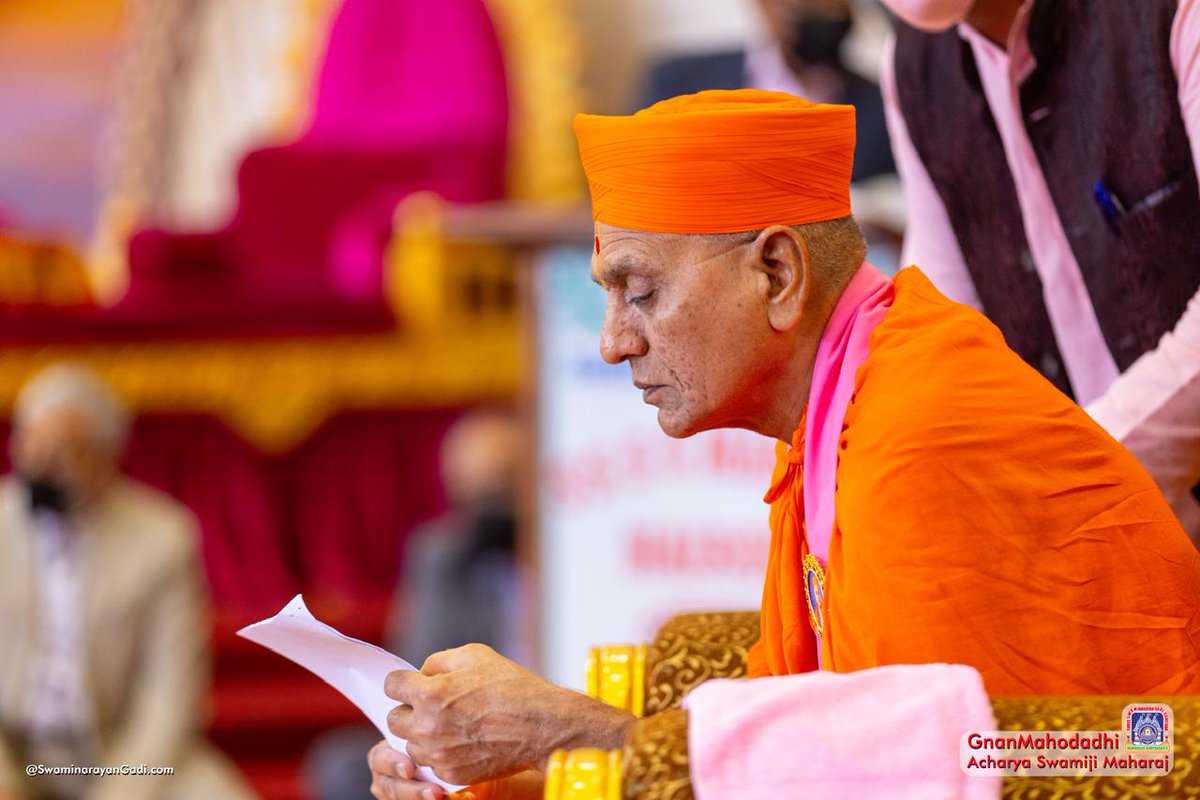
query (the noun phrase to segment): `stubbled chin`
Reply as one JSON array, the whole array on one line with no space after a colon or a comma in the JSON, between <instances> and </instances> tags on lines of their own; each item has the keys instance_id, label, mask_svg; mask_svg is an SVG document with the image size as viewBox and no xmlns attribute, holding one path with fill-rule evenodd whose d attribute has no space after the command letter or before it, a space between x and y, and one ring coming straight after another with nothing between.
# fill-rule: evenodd
<instances>
[{"instance_id":1,"label":"stubbled chin","mask_svg":"<svg viewBox=\"0 0 1200 800\"><path fill-rule=\"evenodd\" d=\"M667 436L677 439L682 439L687 438L699 432L699 428L692 424L690 420L682 420L674 418L669 412L663 409L659 409L657 419L661 429Z\"/></svg>"}]
</instances>

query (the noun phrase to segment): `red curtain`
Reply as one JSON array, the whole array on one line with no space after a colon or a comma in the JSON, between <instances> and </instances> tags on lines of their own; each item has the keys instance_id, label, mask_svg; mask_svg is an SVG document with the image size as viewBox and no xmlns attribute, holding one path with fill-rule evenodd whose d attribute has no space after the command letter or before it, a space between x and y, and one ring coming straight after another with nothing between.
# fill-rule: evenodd
<instances>
[{"instance_id":1,"label":"red curtain","mask_svg":"<svg viewBox=\"0 0 1200 800\"><path fill-rule=\"evenodd\" d=\"M216 418L199 415L144 415L136 421L123 465L128 475L169 493L192 509L201 523L205 567L219 607L246 613L275 611L298 591L349 598L380 598L394 591L403 555L403 541L415 526L446 508L438 467L438 445L447 428L460 414L459 409L424 409L416 410L377 410L340 414L293 449L283 454L262 454ZM6 422L0 434L4 444L0 458L7 469L9 428Z\"/></svg>"}]
</instances>

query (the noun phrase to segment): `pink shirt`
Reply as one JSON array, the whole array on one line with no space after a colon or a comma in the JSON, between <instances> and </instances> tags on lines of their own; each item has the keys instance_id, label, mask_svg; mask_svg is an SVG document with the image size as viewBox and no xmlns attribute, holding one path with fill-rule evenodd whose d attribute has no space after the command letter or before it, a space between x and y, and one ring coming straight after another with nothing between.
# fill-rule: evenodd
<instances>
[{"instance_id":1,"label":"pink shirt","mask_svg":"<svg viewBox=\"0 0 1200 800\"><path fill-rule=\"evenodd\" d=\"M1043 288L1047 312L1078 402L1116 438L1137 455L1158 483L1194 540L1200 541L1200 508L1189 491L1200 479L1200 292L1194 297L1172 331L1121 375L1105 342L1080 269L1060 221L1047 184L1022 121L1017 89L1035 66L1026 35L1030 1L1018 13L1005 51L967 24L959 25L959 33L972 49L985 94L997 126L1017 192L1030 251ZM898 106L894 76L893 39L884 58L881 79L894 156L902 180L909 217L901 264L917 263L943 292L956 301L982 307L943 204L915 148ZM1200 163L1200 0L1180 0L1170 39L1170 55L1179 86L1179 100L1197 171Z\"/></svg>"}]
</instances>

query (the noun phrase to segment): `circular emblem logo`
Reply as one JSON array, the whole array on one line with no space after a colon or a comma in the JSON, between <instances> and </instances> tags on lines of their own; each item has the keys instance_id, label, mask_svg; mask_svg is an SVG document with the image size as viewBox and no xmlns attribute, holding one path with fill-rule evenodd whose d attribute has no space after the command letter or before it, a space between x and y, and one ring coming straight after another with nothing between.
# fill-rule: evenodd
<instances>
[{"instance_id":1,"label":"circular emblem logo","mask_svg":"<svg viewBox=\"0 0 1200 800\"><path fill-rule=\"evenodd\" d=\"M1152 745L1161 743L1163 739L1163 727L1157 716L1153 716L1145 713L1139 720L1132 736L1134 743L1142 745Z\"/></svg>"}]
</instances>

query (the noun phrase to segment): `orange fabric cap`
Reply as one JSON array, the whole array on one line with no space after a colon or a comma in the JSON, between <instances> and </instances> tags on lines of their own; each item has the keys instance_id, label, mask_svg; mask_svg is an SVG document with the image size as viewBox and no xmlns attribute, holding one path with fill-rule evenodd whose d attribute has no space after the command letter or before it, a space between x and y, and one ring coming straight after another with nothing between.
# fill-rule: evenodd
<instances>
[{"instance_id":1,"label":"orange fabric cap","mask_svg":"<svg viewBox=\"0 0 1200 800\"><path fill-rule=\"evenodd\" d=\"M849 188L855 143L855 109L848 105L817 104L785 93L745 89L706 91L662 101L631 116L576 115L574 126L591 194L594 220L622 228L663 233L724 233L763 229L773 224L794 225L846 217L851 213Z\"/></svg>"}]
</instances>

